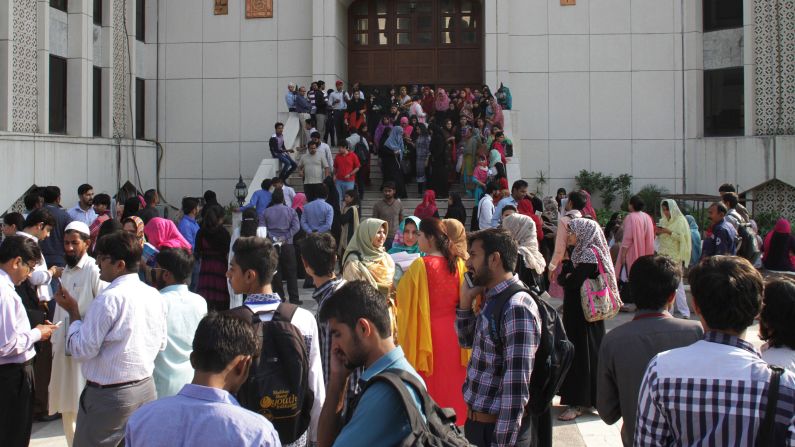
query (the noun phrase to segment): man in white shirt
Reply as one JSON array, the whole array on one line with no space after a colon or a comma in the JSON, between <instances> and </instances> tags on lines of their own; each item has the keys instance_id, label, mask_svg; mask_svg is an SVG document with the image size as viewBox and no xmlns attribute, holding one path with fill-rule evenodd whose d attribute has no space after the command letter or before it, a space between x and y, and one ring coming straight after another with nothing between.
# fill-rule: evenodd
<instances>
[{"instance_id":1,"label":"man in white shirt","mask_svg":"<svg viewBox=\"0 0 795 447\"><path fill-rule=\"evenodd\" d=\"M159 353L155 361L154 378L158 398L176 395L193 378L193 369L190 362L194 334L201 320L207 313L207 301L201 296L189 291L187 283L191 276L194 262L193 256L184 249L172 248L163 248L156 256L156 267L152 269L153 281L163 297L167 311L167 334L168 340L166 349Z\"/></svg>"},{"instance_id":2,"label":"man in white shirt","mask_svg":"<svg viewBox=\"0 0 795 447\"><path fill-rule=\"evenodd\" d=\"M494 203L495 199L495 195L499 193L500 191L499 187L493 181L486 184L486 192L483 196L478 204L478 220L479 230L485 230L483 229L493 228L492 224L495 207Z\"/></svg>"},{"instance_id":3,"label":"man in white shirt","mask_svg":"<svg viewBox=\"0 0 795 447\"><path fill-rule=\"evenodd\" d=\"M31 273L34 267L41 260L41 251L37 244L30 239L17 235L7 237L0 245L0 444L4 447L28 447L31 433L33 410L34 373L32 364L35 354L34 343L44 340L48 340L57 326L46 321L32 329L20 296L16 292L14 287L22 283Z\"/></svg>"},{"instance_id":4,"label":"man in white shirt","mask_svg":"<svg viewBox=\"0 0 795 447\"><path fill-rule=\"evenodd\" d=\"M157 290L141 282L138 276L142 248L135 235L125 232L115 232L101 238L97 243L96 252L102 280L111 283L90 305L83 321L77 301L62 288L56 297L57 303L69 313L70 321L66 345L73 358L82 364L82 372L87 381L79 407L75 437L75 446L117 446L122 440L126 421L137 408L157 397L152 376L155 358L166 346L166 323L163 299Z\"/></svg>"},{"instance_id":5,"label":"man in white shirt","mask_svg":"<svg viewBox=\"0 0 795 447\"><path fill-rule=\"evenodd\" d=\"M32 306L32 302L28 302L28 313L31 318L31 324L40 324L44 319L54 320L55 304L50 302L52 299L51 284L54 279L60 278L63 268L56 266L48 266L43 253L40 261L36 266L24 285L29 292L38 300L38 309ZM48 421L57 419L57 415L50 417L48 390L48 385L50 381L53 355L51 343L48 339L37 344L37 357L34 366L35 380L38 385L35 389L34 410L35 419L41 421ZM33 240L38 245L49 238L53 229L56 225L56 220L48 208L39 208L29 214L21 231L17 234Z\"/></svg>"},{"instance_id":6,"label":"man in white shirt","mask_svg":"<svg viewBox=\"0 0 795 447\"><path fill-rule=\"evenodd\" d=\"M292 207L293 200L296 195L295 189L290 186L285 184L283 180L279 177L274 177L272 180L272 184L273 192L280 188L281 188L284 194L285 202L286 206Z\"/></svg>"},{"instance_id":7,"label":"man in white shirt","mask_svg":"<svg viewBox=\"0 0 795 447\"><path fill-rule=\"evenodd\" d=\"M89 184L83 184L78 187L78 193L79 201L77 205L67 211L70 217L74 220L83 222L88 226L90 226L98 216L93 207L93 198L94 194L93 187Z\"/></svg>"},{"instance_id":8,"label":"man in white shirt","mask_svg":"<svg viewBox=\"0 0 795 447\"><path fill-rule=\"evenodd\" d=\"M260 316L261 321L270 321L282 302L278 294L273 293L272 281L278 261L278 255L270 240L254 237L245 237L237 240L233 246L234 255L227 273L228 278L235 292L248 294L243 306ZM314 395L314 401L311 411L311 419L307 432L296 441L286 447L313 444L317 442L317 424L325 398L325 390L319 348L319 338L317 321L310 312L298 307L290 321L302 334L307 345L309 369L308 375L309 387ZM240 308L229 311L233 313L239 312Z\"/></svg>"},{"instance_id":9,"label":"man in white shirt","mask_svg":"<svg viewBox=\"0 0 795 447\"><path fill-rule=\"evenodd\" d=\"M333 124L335 132L335 145L339 145L342 140L347 136L347 129L345 129L345 119L344 115L347 108L347 102L351 100L350 96L347 92L343 90L344 81L338 80L335 85L336 90L329 95L328 102L333 111Z\"/></svg>"},{"instance_id":10,"label":"man in white shirt","mask_svg":"<svg viewBox=\"0 0 795 447\"><path fill-rule=\"evenodd\" d=\"M80 315L84 317L91 303L108 284L100 279L99 269L94 258L88 256L87 251L90 241L89 227L83 222L76 220L67 225L64 237L64 246L66 266L61 277L61 287L77 300ZM66 330L55 333L51 340L53 357L52 364L52 373L49 386L49 413L60 412L67 444L71 447L74 438L80 394L85 386L85 381L78 362L66 350ZM53 320L57 322L63 322L65 328L69 326L69 314L58 305L55 310Z\"/></svg>"},{"instance_id":11,"label":"man in white shirt","mask_svg":"<svg viewBox=\"0 0 795 447\"><path fill-rule=\"evenodd\" d=\"M321 153L326 160L330 170L330 174L329 175L333 174L333 158L330 147L329 145L321 140L321 134L318 132L314 132L311 136L311 140L317 142L317 149L318 153Z\"/></svg>"}]
</instances>

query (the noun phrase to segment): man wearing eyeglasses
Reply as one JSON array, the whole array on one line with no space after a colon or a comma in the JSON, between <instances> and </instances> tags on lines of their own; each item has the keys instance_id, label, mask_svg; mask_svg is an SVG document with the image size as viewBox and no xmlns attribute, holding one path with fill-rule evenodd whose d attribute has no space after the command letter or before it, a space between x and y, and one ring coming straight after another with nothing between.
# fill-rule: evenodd
<instances>
[{"instance_id":1,"label":"man wearing eyeglasses","mask_svg":"<svg viewBox=\"0 0 795 447\"><path fill-rule=\"evenodd\" d=\"M22 302L14 287L27 279L42 257L40 247L31 239L17 235L7 237L0 246L0 397L0 445L10 447L27 446L30 439L33 416L34 374L32 365L35 354L34 343L49 339L58 326L46 321L32 329Z\"/></svg>"},{"instance_id":2,"label":"man wearing eyeglasses","mask_svg":"<svg viewBox=\"0 0 795 447\"><path fill-rule=\"evenodd\" d=\"M117 446L122 440L126 423L132 413L146 403L157 398L152 376L156 356L166 347L166 308L158 291L140 281L138 274L143 249L135 235L121 231L101 237L97 243L96 250L101 280L111 283L90 304L84 318L80 315L78 302L64 289L55 295L58 305L68 312L70 320L65 347L76 361L80 362L86 382L79 404L74 441L74 446Z\"/></svg>"}]
</instances>

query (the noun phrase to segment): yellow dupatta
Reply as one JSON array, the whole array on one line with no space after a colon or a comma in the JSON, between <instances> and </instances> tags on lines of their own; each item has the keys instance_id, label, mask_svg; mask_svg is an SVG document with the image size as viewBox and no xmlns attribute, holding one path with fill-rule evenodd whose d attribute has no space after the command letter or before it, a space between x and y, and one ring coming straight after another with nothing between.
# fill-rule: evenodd
<instances>
[{"instance_id":1,"label":"yellow dupatta","mask_svg":"<svg viewBox=\"0 0 795 447\"><path fill-rule=\"evenodd\" d=\"M433 375L433 353L430 316L427 273L424 262L422 258L414 261L404 275L398 285L397 292L397 332L400 344L409 363L418 371L428 375ZM467 270L464 261L459 258L457 263L459 278L459 287L463 284L464 274ZM471 349L461 348L461 366L467 366L471 355Z\"/></svg>"}]
</instances>

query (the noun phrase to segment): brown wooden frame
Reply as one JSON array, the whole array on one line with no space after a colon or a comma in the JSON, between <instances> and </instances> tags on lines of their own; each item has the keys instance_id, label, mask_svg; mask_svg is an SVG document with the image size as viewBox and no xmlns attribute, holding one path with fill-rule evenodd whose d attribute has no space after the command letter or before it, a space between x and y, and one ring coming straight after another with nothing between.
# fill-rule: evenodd
<instances>
[{"instance_id":1,"label":"brown wooden frame","mask_svg":"<svg viewBox=\"0 0 795 447\"><path fill-rule=\"evenodd\" d=\"M348 64L349 81L370 85L429 84L448 86L482 85L484 76L484 8L482 0L358 0L349 7ZM400 19L407 20L408 43L398 43L398 37L406 28L398 28ZM474 41L464 41L465 31L459 28L467 22L472 26L469 32ZM452 31L452 43L443 43L443 32ZM430 41L426 43L416 40L421 33L430 33ZM386 44L377 44L382 38L381 34L386 34ZM470 4L469 12L461 12L465 4ZM366 44L362 44L358 36L366 36ZM449 4L454 8L452 13L445 12ZM429 26L421 27L421 21L429 21ZM363 5L367 5L366 14L362 14ZM366 22L366 28L357 26ZM376 10L379 5L387 9ZM453 24L449 29L442 25Z\"/></svg>"}]
</instances>

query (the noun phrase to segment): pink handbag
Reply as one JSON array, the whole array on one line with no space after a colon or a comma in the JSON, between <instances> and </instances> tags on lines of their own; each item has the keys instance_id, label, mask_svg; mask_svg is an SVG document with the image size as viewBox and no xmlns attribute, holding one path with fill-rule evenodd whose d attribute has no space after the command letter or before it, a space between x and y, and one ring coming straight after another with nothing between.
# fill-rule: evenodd
<instances>
[{"instance_id":1,"label":"pink handbag","mask_svg":"<svg viewBox=\"0 0 795 447\"><path fill-rule=\"evenodd\" d=\"M623 303L619 297L614 295L606 278L601 259L595 249L591 247L597 259L599 275L596 279L586 279L580 289L581 303L586 322L595 322L612 318L618 313Z\"/></svg>"}]
</instances>

